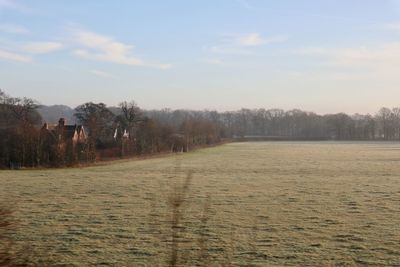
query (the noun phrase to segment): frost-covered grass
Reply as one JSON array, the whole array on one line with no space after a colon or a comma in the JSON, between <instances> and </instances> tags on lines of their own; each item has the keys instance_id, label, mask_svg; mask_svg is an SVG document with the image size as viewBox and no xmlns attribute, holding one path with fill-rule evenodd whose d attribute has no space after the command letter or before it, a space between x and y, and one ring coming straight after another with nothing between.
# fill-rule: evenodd
<instances>
[{"instance_id":1,"label":"frost-covered grass","mask_svg":"<svg viewBox=\"0 0 400 267\"><path fill-rule=\"evenodd\" d=\"M188 170L194 173L183 209L182 228L180 228L179 263L189 266L201 261L206 266L236 265L283 266L366 266L381 265L395 266L400 263L400 144L396 143L265 142L261 143L235 143L174 156L144 160L122 161L100 166L66 169L14 171L0 171L0 198L15 202L15 214L19 227L14 239L17 246L29 246L45 253L52 261L70 266L102 265L135 266L164 266L169 263L171 231L171 208L168 203L176 185L182 183Z\"/></svg>"}]
</instances>

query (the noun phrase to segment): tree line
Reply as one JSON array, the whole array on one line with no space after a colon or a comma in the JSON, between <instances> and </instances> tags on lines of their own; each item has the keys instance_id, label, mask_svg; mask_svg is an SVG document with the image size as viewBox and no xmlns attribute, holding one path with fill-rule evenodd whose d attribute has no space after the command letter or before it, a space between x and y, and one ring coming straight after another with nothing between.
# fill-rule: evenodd
<instances>
[{"instance_id":1,"label":"tree line","mask_svg":"<svg viewBox=\"0 0 400 267\"><path fill-rule=\"evenodd\" d=\"M160 110L142 110L133 102L123 102L117 107L108 107L103 103L87 102L75 108L75 117L79 125L70 125L62 120L56 125L48 126L43 120L37 110L41 106L36 100L13 97L0 90L0 168L11 168L49 166L65 166L91 162L96 160L167 152L185 152L197 147L214 144L226 139L304 140L400 140L400 108L382 108L375 114L358 114L350 115L343 113L321 115L296 109L287 111L280 109L245 109L229 112L181 110L164 109Z\"/></svg>"},{"instance_id":2,"label":"tree line","mask_svg":"<svg viewBox=\"0 0 400 267\"><path fill-rule=\"evenodd\" d=\"M214 144L220 142L222 137L216 124L209 120L188 113L183 120L172 119L171 122L160 121L151 117L137 106L135 102L121 102L118 108L108 107L103 103L97 103L87 102L75 108L75 115L78 125L70 124L60 117L59 125L49 125L44 122L37 110L41 106L33 99L12 97L0 90L0 168L6 168L68 166L96 161L101 159L153 154L164 152L186 152L196 147Z\"/></svg>"},{"instance_id":3,"label":"tree line","mask_svg":"<svg viewBox=\"0 0 400 267\"><path fill-rule=\"evenodd\" d=\"M280 109L243 109L231 112L201 111L177 110L172 110L166 109L162 110L146 111L147 116L165 124L178 125L190 117L201 118L212 123L218 130L221 138L246 138L250 139L261 138L273 140L400 140L400 108L389 109L384 107L379 110L375 115L365 114L358 114L350 115L343 113L320 115L313 112L308 112L297 109L287 111Z\"/></svg>"}]
</instances>

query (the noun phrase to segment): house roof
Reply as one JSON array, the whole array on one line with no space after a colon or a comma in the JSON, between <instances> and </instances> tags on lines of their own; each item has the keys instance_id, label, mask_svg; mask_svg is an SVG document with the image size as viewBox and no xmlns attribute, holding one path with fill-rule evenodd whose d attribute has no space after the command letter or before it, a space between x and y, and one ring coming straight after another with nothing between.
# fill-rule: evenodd
<instances>
[{"instance_id":1,"label":"house roof","mask_svg":"<svg viewBox=\"0 0 400 267\"><path fill-rule=\"evenodd\" d=\"M60 129L62 129L64 137L64 138L71 139L74 137L75 132L77 132L79 134L83 131L84 133L84 127L81 125L62 125L64 126L56 125L50 125L52 126L48 126L48 132L53 133L51 134L55 135L59 134ZM61 127L63 128L60 128Z\"/></svg>"},{"instance_id":2,"label":"house roof","mask_svg":"<svg viewBox=\"0 0 400 267\"><path fill-rule=\"evenodd\" d=\"M64 128L64 134L65 138L73 138L74 135L77 130L77 125L65 125Z\"/></svg>"}]
</instances>

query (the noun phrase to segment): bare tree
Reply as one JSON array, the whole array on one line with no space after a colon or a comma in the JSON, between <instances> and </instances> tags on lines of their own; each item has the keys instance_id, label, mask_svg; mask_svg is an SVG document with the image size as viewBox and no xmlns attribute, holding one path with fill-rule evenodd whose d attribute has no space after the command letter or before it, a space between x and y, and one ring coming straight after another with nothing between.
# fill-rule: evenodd
<instances>
[{"instance_id":1,"label":"bare tree","mask_svg":"<svg viewBox=\"0 0 400 267\"><path fill-rule=\"evenodd\" d=\"M144 121L144 118L142 113L140 109L137 104L133 101L129 102L124 101L119 104L119 106L121 109L121 114L116 118L117 120L124 129L125 130L127 130L129 134L133 137L135 133L134 132L135 128L140 122Z\"/></svg>"},{"instance_id":2,"label":"bare tree","mask_svg":"<svg viewBox=\"0 0 400 267\"><path fill-rule=\"evenodd\" d=\"M382 137L386 140L388 140L392 138L393 134L393 119L392 112L389 108L383 107L378 112L376 116L378 121L381 125L381 127L382 133L381 131Z\"/></svg>"},{"instance_id":3,"label":"bare tree","mask_svg":"<svg viewBox=\"0 0 400 267\"><path fill-rule=\"evenodd\" d=\"M15 163L22 166L36 166L38 163L38 132L36 127L40 124L42 120L40 115L36 110L39 105L36 101L28 98L17 98L9 96L0 90L0 134L1 136L0 157L5 165L13 164Z\"/></svg>"},{"instance_id":4,"label":"bare tree","mask_svg":"<svg viewBox=\"0 0 400 267\"><path fill-rule=\"evenodd\" d=\"M76 110L75 117L85 126L88 131L88 137L89 153L91 154L90 158L95 160L95 152L97 147L102 144L109 142L113 139L113 130L114 114L108 109L104 103L95 103L89 102L79 106L74 110Z\"/></svg>"}]
</instances>

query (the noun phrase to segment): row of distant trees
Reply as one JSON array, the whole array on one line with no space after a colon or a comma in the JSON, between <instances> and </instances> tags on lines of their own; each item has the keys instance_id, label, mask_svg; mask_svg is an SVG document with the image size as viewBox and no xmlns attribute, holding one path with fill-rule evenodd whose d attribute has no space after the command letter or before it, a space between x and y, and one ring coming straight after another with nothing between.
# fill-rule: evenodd
<instances>
[{"instance_id":1,"label":"row of distant trees","mask_svg":"<svg viewBox=\"0 0 400 267\"><path fill-rule=\"evenodd\" d=\"M219 142L222 136L218 124L206 118L196 116L188 113L183 120L179 120L173 119L169 122L162 121L143 111L133 101L120 103L118 109L114 109L113 113L104 103L86 103L77 107L75 116L80 124L81 122L87 131L88 138L87 142L89 150L94 151L98 151L100 155L109 152L111 156L120 156L150 154L166 151L179 152L177 151L185 152L195 147L213 144Z\"/></svg>"},{"instance_id":2,"label":"row of distant trees","mask_svg":"<svg viewBox=\"0 0 400 267\"><path fill-rule=\"evenodd\" d=\"M19 98L11 97L0 90L0 167L16 168L25 167L52 166L65 166L94 161L99 159L123 157L158 153L163 152L186 152L196 147L214 144L221 141L221 136L218 125L207 119L188 115L182 121L171 123L162 122L150 117L133 102L121 102L118 108L109 109L105 104L88 102L75 108L75 116L78 123L83 125L86 136L84 143L73 144L70 136L63 135L64 127L54 126L53 130L48 129L37 110L41 106L35 101L28 98Z\"/></svg>"},{"instance_id":3,"label":"row of distant trees","mask_svg":"<svg viewBox=\"0 0 400 267\"><path fill-rule=\"evenodd\" d=\"M38 107L38 103L28 98L18 98L10 97L0 90L0 166L4 166L13 167L14 163L20 166L31 166L36 165L37 159L39 155L38 151L39 147L37 136L37 127L41 122L41 117L36 110Z\"/></svg>"},{"instance_id":4,"label":"row of distant trees","mask_svg":"<svg viewBox=\"0 0 400 267\"><path fill-rule=\"evenodd\" d=\"M108 107L102 103L85 103L75 108L75 116L78 123L83 125L87 137L78 149L64 149L60 155L59 144L47 144L41 135L43 121L37 110L40 105L32 99L11 97L0 90L0 167L12 167L63 166L101 159L168 152L188 151L196 147L218 143L223 139L259 138L289 140L400 140L400 108L382 108L374 115L350 115L343 113L323 115L299 110L263 109L243 109L231 112L176 110L165 109L161 110L142 110L133 102L122 102L118 108Z\"/></svg>"},{"instance_id":5,"label":"row of distant trees","mask_svg":"<svg viewBox=\"0 0 400 267\"><path fill-rule=\"evenodd\" d=\"M246 137L250 138L263 137L266 139L309 140L400 140L400 108L382 108L374 115L364 115L358 114L350 115L343 113L321 115L296 109L287 111L280 109L242 109L238 111L226 112L207 111L169 110L147 111L146 113L149 117L166 124L177 125L181 123L190 117L199 118L213 123L219 130L221 137L226 137L230 138L235 137Z\"/></svg>"}]
</instances>

